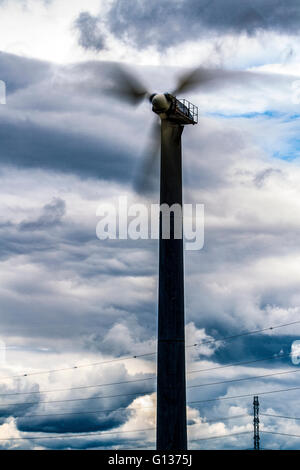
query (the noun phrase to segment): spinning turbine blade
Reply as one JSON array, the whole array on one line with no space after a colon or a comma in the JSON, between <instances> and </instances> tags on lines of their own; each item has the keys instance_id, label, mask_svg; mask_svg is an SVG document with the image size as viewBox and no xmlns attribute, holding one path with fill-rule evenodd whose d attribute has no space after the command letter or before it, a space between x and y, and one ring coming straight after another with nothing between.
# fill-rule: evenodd
<instances>
[{"instance_id":1,"label":"spinning turbine blade","mask_svg":"<svg viewBox=\"0 0 300 470\"><path fill-rule=\"evenodd\" d=\"M156 174L156 166L158 166L159 160L160 138L161 128L159 119L156 119L152 127L150 135L149 144L145 152L144 153L144 157L140 166L137 177L134 183L134 188L138 193L143 194L151 193L155 186L158 181L158 174Z\"/></svg>"},{"instance_id":2,"label":"spinning turbine blade","mask_svg":"<svg viewBox=\"0 0 300 470\"><path fill-rule=\"evenodd\" d=\"M222 69L207 69L201 66L183 75L179 80L177 87L172 93L175 96L180 93L189 90L194 89L200 86L207 89L217 87L219 87L232 84L235 81L240 84L246 80L256 79L265 80L270 78L270 74L247 71L238 71Z\"/></svg>"},{"instance_id":3,"label":"spinning turbine blade","mask_svg":"<svg viewBox=\"0 0 300 470\"><path fill-rule=\"evenodd\" d=\"M118 65L114 69L111 74L113 80L115 84L115 87L108 91L118 97L122 98L133 104L137 104L149 95L148 91L140 81L127 69L123 66Z\"/></svg>"}]
</instances>

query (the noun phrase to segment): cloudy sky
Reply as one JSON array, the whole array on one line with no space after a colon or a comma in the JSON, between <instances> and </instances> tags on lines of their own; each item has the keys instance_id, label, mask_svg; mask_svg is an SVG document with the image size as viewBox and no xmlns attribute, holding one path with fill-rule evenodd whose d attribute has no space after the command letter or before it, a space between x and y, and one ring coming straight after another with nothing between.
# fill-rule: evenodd
<instances>
[{"instance_id":1,"label":"cloudy sky","mask_svg":"<svg viewBox=\"0 0 300 470\"><path fill-rule=\"evenodd\" d=\"M252 401L255 394L300 386L300 367L292 364L289 355L293 341L300 340L299 292L300 264L300 142L299 138L300 100L300 5L298 1L260 0L169 0L0 0L0 77L7 85L7 104L0 106L0 176L1 180L0 269L0 449L132 448L154 449L155 431L155 381L158 250L156 241L111 240L101 241L96 237L97 207L123 196L138 202L141 197L134 192L133 181L148 139L153 116L147 101L135 108L113 98L107 91L115 65L123 62L153 91L164 92L173 89L177 77L196 66L247 72L235 80L225 79L183 95L199 107L199 125L184 129L184 202L205 204L205 242L203 250L185 252L186 288L186 345L199 345L187 348L189 437L191 449L214 448L246 449L252 447ZM261 415L261 447L277 449L299 448L300 439L269 433L300 434L300 421ZM261 413L300 418L299 390L260 395ZM213 340L261 329L266 331L218 342ZM207 438L234 433L246 433L218 439ZM273 330L268 328L293 323Z\"/></svg>"}]
</instances>

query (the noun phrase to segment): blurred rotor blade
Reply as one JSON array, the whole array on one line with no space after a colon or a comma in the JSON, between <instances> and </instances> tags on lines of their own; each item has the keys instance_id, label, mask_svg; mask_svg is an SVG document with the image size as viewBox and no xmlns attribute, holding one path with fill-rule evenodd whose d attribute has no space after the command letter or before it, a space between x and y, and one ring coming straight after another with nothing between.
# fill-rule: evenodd
<instances>
[{"instance_id":1,"label":"blurred rotor blade","mask_svg":"<svg viewBox=\"0 0 300 470\"><path fill-rule=\"evenodd\" d=\"M150 135L150 142L145 152L144 153L144 157L139 167L137 176L134 182L134 188L137 193L144 194L151 193L158 184L159 174L159 158L161 127L159 118L157 118L153 124Z\"/></svg>"},{"instance_id":2,"label":"blurred rotor blade","mask_svg":"<svg viewBox=\"0 0 300 470\"><path fill-rule=\"evenodd\" d=\"M137 104L150 94L141 82L126 68L124 66L116 65L110 75L112 79L115 86L107 91L112 94L133 104Z\"/></svg>"},{"instance_id":3,"label":"blurred rotor blade","mask_svg":"<svg viewBox=\"0 0 300 470\"><path fill-rule=\"evenodd\" d=\"M178 84L176 88L172 94L176 96L179 93L184 92L191 89L203 86L207 88L210 87L223 86L231 83L235 81L239 83L243 82L245 80L249 80L254 78L258 78L263 79L265 74L248 71L240 71L221 69L207 69L201 66L187 73L180 78Z\"/></svg>"}]
</instances>

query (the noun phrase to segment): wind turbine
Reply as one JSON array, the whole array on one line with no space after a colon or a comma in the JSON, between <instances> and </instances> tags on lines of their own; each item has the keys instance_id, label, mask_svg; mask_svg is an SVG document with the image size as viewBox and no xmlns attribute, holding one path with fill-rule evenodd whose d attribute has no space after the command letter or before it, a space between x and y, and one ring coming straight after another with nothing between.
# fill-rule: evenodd
<instances>
[{"instance_id":1,"label":"wind turbine","mask_svg":"<svg viewBox=\"0 0 300 470\"><path fill-rule=\"evenodd\" d=\"M182 451L187 449L186 394L184 315L184 271L183 236L177 239L175 232L175 224L182 226L183 222L181 209L181 215L175 221L175 215L170 217L170 239L165 239L162 235L163 221L160 213L159 267L158 330L157 369L157 451ZM223 82L228 78L231 82L235 77L240 82L246 75L249 79L249 73L207 69L200 67L181 77L175 90L171 93L149 93L145 87L132 75L126 69L118 67L114 74L114 79L119 87L112 91L120 97L127 98L132 104L137 104L145 98L149 99L154 113L160 117L161 123L160 129L155 123L153 136L154 143L159 142L159 131L161 136L160 187L160 205L166 204L170 207L176 204L182 208L182 142L181 137L185 125L195 125L198 121L198 108L187 101L177 99L176 95L193 87L205 84L209 85L219 79ZM144 167L144 177L139 181L138 189L145 189L157 152L149 152Z\"/></svg>"},{"instance_id":2,"label":"wind turbine","mask_svg":"<svg viewBox=\"0 0 300 470\"><path fill-rule=\"evenodd\" d=\"M157 451L187 450L186 393L184 314L184 262L182 229L180 238L175 236L175 223L182 227L182 211L175 222L175 215L170 217L170 237L165 239L162 235L162 214L160 214L159 261L158 332L157 363L157 435L156 439ZM137 104L146 97L150 100L153 112L159 116L161 121L160 131L161 139L160 182L160 204L166 204L171 208L175 203L182 208L182 142L181 137L185 125L196 124L198 120L198 108L185 100L178 100L175 95L207 78L198 69L181 78L177 87L172 93L154 93L150 94L142 84L124 68L119 67L114 75L114 80L119 87L113 91L120 97L127 98L132 104ZM138 190L145 189L157 152L149 152L144 167L144 176L138 183ZM155 123L153 135L154 144L159 140L159 126Z\"/></svg>"}]
</instances>

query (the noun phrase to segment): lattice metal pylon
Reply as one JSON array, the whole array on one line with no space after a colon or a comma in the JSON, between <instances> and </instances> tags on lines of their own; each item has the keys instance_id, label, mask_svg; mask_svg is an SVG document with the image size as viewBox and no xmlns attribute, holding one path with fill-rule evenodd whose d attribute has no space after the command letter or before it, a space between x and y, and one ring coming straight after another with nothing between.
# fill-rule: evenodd
<instances>
[{"instance_id":1,"label":"lattice metal pylon","mask_svg":"<svg viewBox=\"0 0 300 470\"><path fill-rule=\"evenodd\" d=\"M254 432L254 450L259 450L260 448L259 426L259 401L258 396L254 396L253 404L254 420L253 418Z\"/></svg>"}]
</instances>

